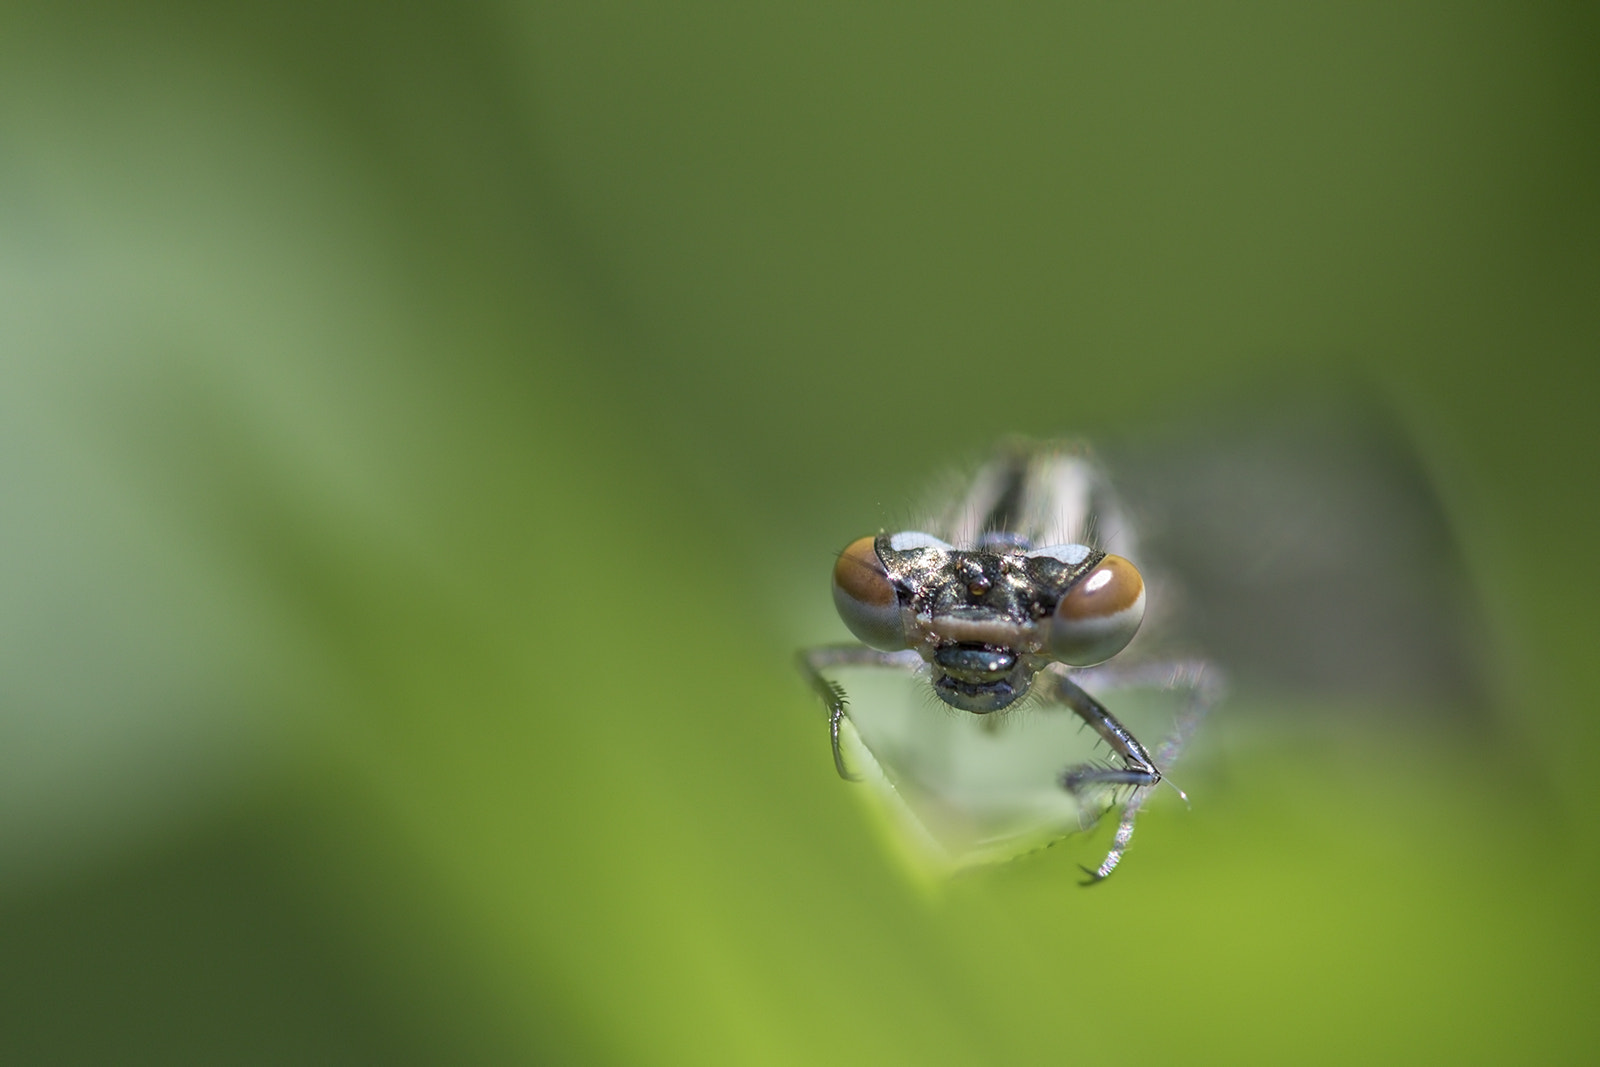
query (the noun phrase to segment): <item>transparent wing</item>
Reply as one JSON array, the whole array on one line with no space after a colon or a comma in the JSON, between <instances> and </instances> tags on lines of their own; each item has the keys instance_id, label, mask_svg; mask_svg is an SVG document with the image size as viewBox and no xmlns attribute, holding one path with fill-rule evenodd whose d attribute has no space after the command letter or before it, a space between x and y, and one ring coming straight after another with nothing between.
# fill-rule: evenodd
<instances>
[{"instance_id":1,"label":"transparent wing","mask_svg":"<svg viewBox=\"0 0 1600 1067\"><path fill-rule=\"evenodd\" d=\"M1382 408L1358 396L1333 394L1253 405L1251 418L1237 413L1105 445L1101 452L1139 525L1152 581L1151 603L1162 616L1142 652L1159 652L1166 641L1197 647L1227 667L1232 688L1240 693L1294 695L1297 705L1322 699L1394 713L1441 716L1463 723L1486 720L1489 705L1483 620L1449 524L1414 447Z\"/></svg>"}]
</instances>

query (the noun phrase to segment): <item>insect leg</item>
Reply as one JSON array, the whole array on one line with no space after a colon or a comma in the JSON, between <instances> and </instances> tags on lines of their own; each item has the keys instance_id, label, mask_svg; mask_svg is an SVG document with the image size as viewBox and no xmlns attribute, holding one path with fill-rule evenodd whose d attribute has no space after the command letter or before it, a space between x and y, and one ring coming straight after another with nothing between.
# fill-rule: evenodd
<instances>
[{"instance_id":1,"label":"insect leg","mask_svg":"<svg viewBox=\"0 0 1600 1067\"><path fill-rule=\"evenodd\" d=\"M1226 690L1225 674L1205 659L1191 658L1153 661L1127 666L1105 665L1074 671L1073 678L1079 683L1099 691L1115 688L1151 688L1186 691L1188 696L1178 714L1173 728L1155 749L1155 761L1158 766L1171 768L1209 712L1222 698Z\"/></svg>"},{"instance_id":2,"label":"insect leg","mask_svg":"<svg viewBox=\"0 0 1600 1067\"><path fill-rule=\"evenodd\" d=\"M831 645L802 650L797 656L797 664L802 676L822 700L829 714L831 747L836 769L840 777L849 781L859 781L860 777L847 770L840 746L841 724L847 713L847 699L842 686L823 675L825 670L836 667L867 666L903 669L916 666L921 661L915 652L884 652L859 645Z\"/></svg>"},{"instance_id":3,"label":"insect leg","mask_svg":"<svg viewBox=\"0 0 1600 1067\"><path fill-rule=\"evenodd\" d=\"M1112 846L1101 866L1092 871L1085 868L1090 884L1106 878L1120 862L1131 841L1136 816L1162 776L1159 767L1172 765L1211 707L1220 699L1225 685L1219 672L1202 660L1180 660L1142 664L1131 667L1100 667L1076 672L1076 678L1098 686L1184 688L1190 695L1173 729L1157 749L1155 758L1097 701L1066 675L1050 669L1047 676L1051 684L1049 695L1065 704L1095 729L1125 763L1124 768L1072 767L1062 775L1062 786L1075 794L1093 784L1133 785L1135 790L1125 803Z\"/></svg>"},{"instance_id":4,"label":"insect leg","mask_svg":"<svg viewBox=\"0 0 1600 1067\"><path fill-rule=\"evenodd\" d=\"M1123 762L1123 767L1104 767L1086 764L1067 769L1060 777L1062 787L1077 796L1093 785L1131 785L1135 790L1125 804L1111 850L1096 870L1084 869L1090 884L1108 877L1120 862L1131 841L1135 817L1151 787L1161 781L1161 772L1143 745L1102 705L1063 673L1051 670L1044 674L1050 685L1047 695L1068 707L1094 729Z\"/></svg>"}]
</instances>

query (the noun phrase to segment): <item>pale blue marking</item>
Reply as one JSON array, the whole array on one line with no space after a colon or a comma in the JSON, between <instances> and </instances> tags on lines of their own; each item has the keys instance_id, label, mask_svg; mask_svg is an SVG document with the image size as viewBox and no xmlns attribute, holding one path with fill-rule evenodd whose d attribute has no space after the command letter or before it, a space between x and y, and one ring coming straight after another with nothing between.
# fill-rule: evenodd
<instances>
[{"instance_id":1,"label":"pale blue marking","mask_svg":"<svg viewBox=\"0 0 1600 1067\"><path fill-rule=\"evenodd\" d=\"M1032 550L1025 554L1030 557L1046 557L1054 559L1068 566L1078 566L1090 556L1092 550L1088 547L1080 544L1046 546Z\"/></svg>"}]
</instances>

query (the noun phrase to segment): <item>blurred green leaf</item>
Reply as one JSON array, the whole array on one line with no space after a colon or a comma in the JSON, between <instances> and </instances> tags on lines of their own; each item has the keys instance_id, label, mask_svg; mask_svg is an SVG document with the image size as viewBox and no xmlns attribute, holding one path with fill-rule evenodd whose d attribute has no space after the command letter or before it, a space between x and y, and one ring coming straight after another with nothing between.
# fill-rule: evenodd
<instances>
[{"instance_id":1,"label":"blurred green leaf","mask_svg":"<svg viewBox=\"0 0 1600 1067\"><path fill-rule=\"evenodd\" d=\"M0 15L0 952L10 1020L0 1048L14 1062L1013 1062L1064 1056L1236 1061L1576 1058L1596 1036L1584 995L1594 981L1593 641L1594 500L1597 171L1593 18L1558 5L1241 8L1173 13L1067 5L1010 8L464 5L15 5ZM1219 715L1194 810L1156 809L1114 882L1080 893L1069 846L931 894L905 882L831 768L819 715L788 666L792 647L829 631L824 580L831 550L904 505L930 470L1007 432L1111 434L1330 376L1372 381L1420 443L1491 615L1503 750L1435 730L1346 733Z\"/></svg>"}]
</instances>

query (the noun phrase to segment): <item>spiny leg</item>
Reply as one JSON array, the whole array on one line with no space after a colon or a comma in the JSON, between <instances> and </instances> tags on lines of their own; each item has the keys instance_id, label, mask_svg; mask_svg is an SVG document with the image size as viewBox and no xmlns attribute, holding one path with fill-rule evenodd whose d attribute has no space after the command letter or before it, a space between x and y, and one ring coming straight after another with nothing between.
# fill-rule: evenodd
<instances>
[{"instance_id":1,"label":"spiny leg","mask_svg":"<svg viewBox=\"0 0 1600 1067\"><path fill-rule=\"evenodd\" d=\"M1219 700L1225 687L1220 673L1203 660L1177 660L1122 667L1099 667L1076 672L1076 678L1098 686L1184 688L1190 693L1172 731L1157 748L1158 764L1128 730L1097 701L1072 680L1053 669L1046 674L1052 686L1048 694L1066 705L1092 726L1126 764L1122 769L1087 766L1069 768L1062 776L1062 786L1075 794L1091 784L1134 785L1134 789L1124 806L1111 849L1097 870L1085 869L1091 885L1109 876L1120 862L1131 841L1136 816L1162 777L1159 766L1172 766L1210 708Z\"/></svg>"},{"instance_id":2,"label":"spiny leg","mask_svg":"<svg viewBox=\"0 0 1600 1067\"><path fill-rule=\"evenodd\" d=\"M1110 851L1096 870L1084 869L1090 884L1107 878L1120 862L1131 841L1135 817L1149 788L1160 782L1161 772L1143 746L1105 707L1063 674L1050 671L1046 675L1051 684L1048 695L1064 704L1083 719L1112 749L1123 762L1123 767L1102 767L1090 764L1070 768L1063 773L1060 780L1064 789L1079 797L1089 785L1133 785L1134 791L1124 805L1121 819Z\"/></svg>"},{"instance_id":3,"label":"spiny leg","mask_svg":"<svg viewBox=\"0 0 1600 1067\"><path fill-rule=\"evenodd\" d=\"M797 665L803 677L822 700L829 714L831 747L836 769L840 777L849 781L861 781L860 777L849 771L845 764L840 743L841 724L847 713L847 698L842 686L826 677L822 672L830 668L863 666L910 669L922 662L915 652L885 652L858 645L832 645L802 650L797 656Z\"/></svg>"},{"instance_id":4,"label":"spiny leg","mask_svg":"<svg viewBox=\"0 0 1600 1067\"><path fill-rule=\"evenodd\" d=\"M1161 773L1146 749L1102 704L1066 676L1050 671L1046 675L1050 683L1049 696L1066 705L1089 725L1112 749L1123 762L1123 767L1108 767L1086 764L1071 768L1064 772L1061 780L1064 787L1076 794L1086 786L1094 784L1127 785L1142 787L1153 785L1161 781Z\"/></svg>"},{"instance_id":5,"label":"spiny leg","mask_svg":"<svg viewBox=\"0 0 1600 1067\"><path fill-rule=\"evenodd\" d=\"M1159 767L1170 768L1177 760L1210 711L1222 698L1226 690L1226 681L1223 671L1204 659L1190 658L1154 661L1126 666L1105 665L1073 671L1073 679L1078 685L1103 692L1108 689L1147 688L1186 691L1187 697L1177 715L1172 729L1155 749L1155 762Z\"/></svg>"}]
</instances>

